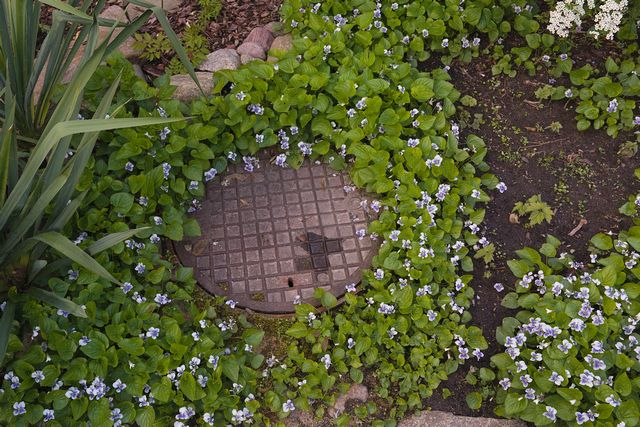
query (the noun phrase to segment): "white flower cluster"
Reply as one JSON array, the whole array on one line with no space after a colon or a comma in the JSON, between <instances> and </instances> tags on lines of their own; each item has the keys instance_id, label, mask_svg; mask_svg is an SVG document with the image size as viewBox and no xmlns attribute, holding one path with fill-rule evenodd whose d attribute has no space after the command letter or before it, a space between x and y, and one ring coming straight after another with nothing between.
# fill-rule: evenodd
<instances>
[{"instance_id":1,"label":"white flower cluster","mask_svg":"<svg viewBox=\"0 0 640 427\"><path fill-rule=\"evenodd\" d=\"M562 37L567 37L572 28L581 26L582 18L585 14L584 4L584 0L562 0L557 2L554 9L550 13L548 29L550 32ZM590 0L591 4L595 0Z\"/></svg>"},{"instance_id":2,"label":"white flower cluster","mask_svg":"<svg viewBox=\"0 0 640 427\"><path fill-rule=\"evenodd\" d=\"M611 40L618 31L628 5L628 0L606 0L602 1L592 0L559 0L550 13L548 31L561 37L567 37L571 29L580 27L584 17L588 11L593 11L594 15L594 28L589 32L596 38L603 33L607 39Z\"/></svg>"},{"instance_id":3,"label":"white flower cluster","mask_svg":"<svg viewBox=\"0 0 640 427\"><path fill-rule=\"evenodd\" d=\"M608 0L600 5L600 9L595 16L595 35L601 34L605 34L608 40L612 40L614 36L619 30L623 16L628 4L627 0Z\"/></svg>"}]
</instances>

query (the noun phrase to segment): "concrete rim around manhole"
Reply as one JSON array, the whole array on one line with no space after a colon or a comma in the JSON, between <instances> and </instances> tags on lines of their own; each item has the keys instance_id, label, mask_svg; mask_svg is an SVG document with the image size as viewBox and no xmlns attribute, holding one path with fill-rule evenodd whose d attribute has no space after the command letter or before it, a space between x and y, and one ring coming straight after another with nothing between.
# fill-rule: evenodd
<instances>
[{"instance_id":1,"label":"concrete rim around manhole","mask_svg":"<svg viewBox=\"0 0 640 427\"><path fill-rule=\"evenodd\" d=\"M197 219L202 230L202 236L173 243L174 250L183 265L194 268L195 276L201 288L211 295L222 296L235 301L239 307L270 314L295 314L295 300L317 306L321 305L313 296L314 289L320 287L332 293L342 304L347 284L360 284L362 269L368 269L377 250L377 244L368 236L358 237L357 230L365 230L376 215L363 202L368 197L353 186L347 172L332 170L328 165L306 160L299 169L283 168L272 164L264 151L259 157L260 167L251 172L244 172L242 164L230 164L226 172L207 184L206 197L200 209L191 216Z\"/></svg>"}]
</instances>

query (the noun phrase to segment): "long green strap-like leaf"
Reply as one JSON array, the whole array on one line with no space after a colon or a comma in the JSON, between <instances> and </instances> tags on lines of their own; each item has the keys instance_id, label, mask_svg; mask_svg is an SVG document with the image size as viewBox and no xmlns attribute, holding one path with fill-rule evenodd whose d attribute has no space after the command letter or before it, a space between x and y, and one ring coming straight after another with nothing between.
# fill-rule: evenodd
<instances>
[{"instance_id":1,"label":"long green strap-like leaf","mask_svg":"<svg viewBox=\"0 0 640 427\"><path fill-rule=\"evenodd\" d=\"M46 229L52 231L59 231L63 229L65 225L69 222L77 210L81 205L84 198L88 191L84 191L77 196L66 204L63 210L54 217L51 218L52 220L50 224L47 224Z\"/></svg>"},{"instance_id":2,"label":"long green strap-like leaf","mask_svg":"<svg viewBox=\"0 0 640 427\"><path fill-rule=\"evenodd\" d=\"M43 213L47 207L62 188L68 179L68 175L65 174L57 176L53 181L42 193L36 202L31 206L29 206L25 216L19 219L16 225L12 227L11 231L4 241L0 243L0 259L6 258L5 254L9 254L14 251L15 247Z\"/></svg>"},{"instance_id":3,"label":"long green strap-like leaf","mask_svg":"<svg viewBox=\"0 0 640 427\"><path fill-rule=\"evenodd\" d=\"M63 39L67 27L66 23L61 21L60 12L54 11L52 15L52 23L45 37L35 58L33 68L26 91L26 96L32 105L32 115L31 120L34 127L40 129L44 119L43 119L48 113L51 103L52 94L55 87L61 79L62 72L61 70L65 51L69 50L69 45L67 41ZM36 97L35 88L39 81L40 83L39 93ZM69 28L69 32L75 29Z\"/></svg>"},{"instance_id":4,"label":"long green strap-like leaf","mask_svg":"<svg viewBox=\"0 0 640 427\"><path fill-rule=\"evenodd\" d=\"M94 54L98 33L97 25L93 24L89 28L88 32L89 36L86 41L84 54L78 68L68 88L71 92L72 96L66 99L66 92L63 97L62 101L57 105L51 117L51 121L57 120L58 121L69 120L76 117L80 108L84 87L93 73L94 73L99 61L104 55L104 47ZM53 152L48 158L47 165L36 187L38 191L44 187L43 183L47 183L56 176L60 174L68 152L71 138L63 138ZM69 105L62 105L66 100Z\"/></svg>"},{"instance_id":5,"label":"long green strap-like leaf","mask_svg":"<svg viewBox=\"0 0 640 427\"><path fill-rule=\"evenodd\" d=\"M81 205L84 198L88 191L84 191L75 198L69 201L60 213L50 218L52 221L41 228L42 230L53 231L61 231L69 222ZM21 245L16 251L17 252L22 249L31 250L30 255L31 259L39 259L43 254L46 248L44 244L39 244L34 249L33 245L29 246L25 246ZM37 277L41 277L39 273ZM45 269L49 268L48 265Z\"/></svg>"},{"instance_id":6,"label":"long green strap-like leaf","mask_svg":"<svg viewBox=\"0 0 640 427\"><path fill-rule=\"evenodd\" d=\"M123 27L121 32L112 40L108 47L104 56L108 56L116 50L130 37L134 35L136 31L137 31L146 23L153 12L149 10L145 10L140 16L130 23Z\"/></svg>"},{"instance_id":7,"label":"long green strap-like leaf","mask_svg":"<svg viewBox=\"0 0 640 427\"><path fill-rule=\"evenodd\" d=\"M92 23L93 18L85 13L71 6L66 3L59 0L40 0L41 2L59 10L60 10L85 20L84 22Z\"/></svg>"},{"instance_id":8,"label":"long green strap-like leaf","mask_svg":"<svg viewBox=\"0 0 640 427\"><path fill-rule=\"evenodd\" d=\"M15 303L9 299L6 303L2 317L0 320L0 367L2 366L5 357L12 326L15 314Z\"/></svg>"},{"instance_id":9,"label":"long green strap-like leaf","mask_svg":"<svg viewBox=\"0 0 640 427\"><path fill-rule=\"evenodd\" d=\"M4 228L10 215L14 212L19 200L27 192L46 156L62 138L70 135L87 132L95 132L132 127L171 123L184 120L180 118L161 118L151 117L149 118L131 118L69 121L56 123L51 130L36 146L29 159L16 185L6 201L5 205L0 208L0 231Z\"/></svg>"},{"instance_id":10,"label":"long green strap-like leaf","mask_svg":"<svg viewBox=\"0 0 640 427\"><path fill-rule=\"evenodd\" d=\"M0 51L2 51L2 67L0 67L0 79L3 84L11 87L17 101L16 119L20 123L28 123L32 114L29 103L25 101L26 96L25 89L33 68L33 59L36 49L40 3L35 1L11 0L1 0L0 5Z\"/></svg>"},{"instance_id":11,"label":"long green strap-like leaf","mask_svg":"<svg viewBox=\"0 0 640 427\"><path fill-rule=\"evenodd\" d=\"M15 98L9 94L5 95L10 98L5 101L6 110L5 111L6 117L0 133L0 207L2 207L6 199L6 195L8 191L9 178L10 160L12 149L11 145L15 143L15 130L14 126L15 106Z\"/></svg>"},{"instance_id":12,"label":"long green strap-like leaf","mask_svg":"<svg viewBox=\"0 0 640 427\"><path fill-rule=\"evenodd\" d=\"M48 264L49 263L45 260L41 259L35 259L35 261L31 262L30 265L29 272L27 278L27 283L30 283L34 277L38 275Z\"/></svg>"},{"instance_id":13,"label":"long green strap-like leaf","mask_svg":"<svg viewBox=\"0 0 640 427\"><path fill-rule=\"evenodd\" d=\"M183 47L178 37L172 28L162 8L158 7L154 7L153 10L166 35L175 51L180 61L186 70L198 87L202 95L206 97L206 95L196 75L195 70L190 60L186 51Z\"/></svg>"},{"instance_id":14,"label":"long green strap-like leaf","mask_svg":"<svg viewBox=\"0 0 640 427\"><path fill-rule=\"evenodd\" d=\"M53 112L49 120L48 124L43 131L42 136L46 136L48 132L56 125L61 122L74 118L73 114L76 110L84 89L89 80L103 59L106 46L105 42L94 51L89 59L81 65L71 81L67 86L63 95Z\"/></svg>"},{"instance_id":15,"label":"long green strap-like leaf","mask_svg":"<svg viewBox=\"0 0 640 427\"><path fill-rule=\"evenodd\" d=\"M86 252L81 249L68 239L59 233L55 232L46 232L37 235L29 239L39 241L44 243L56 250L66 257L70 259L89 271L115 283L119 284L120 282L114 277L99 263Z\"/></svg>"},{"instance_id":16,"label":"long green strap-like leaf","mask_svg":"<svg viewBox=\"0 0 640 427\"><path fill-rule=\"evenodd\" d=\"M29 289L25 292L34 298L51 305L61 310L63 310L78 317L86 318L87 316L85 310L79 305L52 292L39 288L34 287Z\"/></svg>"},{"instance_id":17,"label":"long green strap-like leaf","mask_svg":"<svg viewBox=\"0 0 640 427\"><path fill-rule=\"evenodd\" d=\"M58 214L64 209L70 199L81 176L93 152L94 146L99 134L98 131L84 134L76 152L68 164L71 169L68 181L60 192L55 204L54 209L49 222L53 221ZM108 112L120 82L121 74L119 74L102 98L94 114L94 118L103 118Z\"/></svg>"},{"instance_id":18,"label":"long green strap-like leaf","mask_svg":"<svg viewBox=\"0 0 640 427\"><path fill-rule=\"evenodd\" d=\"M53 99L55 91L76 58L84 50L79 63L75 65L76 71L82 69L90 57L94 53L93 48L87 41L88 37L93 33L97 33L97 26L90 23L80 27L76 24L71 24L65 19L67 15L59 11L53 11L53 21L51 27L46 36L35 62L33 75L29 82L29 89L34 89L38 79L42 76L42 87L37 101L32 95L35 111L34 117L39 129L49 122L50 109L53 104ZM64 119L68 119L77 113L77 103L66 102L63 107L72 110ZM46 72L43 71L46 64Z\"/></svg>"},{"instance_id":19,"label":"long green strap-like leaf","mask_svg":"<svg viewBox=\"0 0 640 427\"><path fill-rule=\"evenodd\" d=\"M87 248L87 252L91 255L95 255L127 239L132 237L139 232L151 228L149 227L145 227L141 228L135 229L110 234L100 239L92 244Z\"/></svg>"},{"instance_id":20,"label":"long green strap-like leaf","mask_svg":"<svg viewBox=\"0 0 640 427\"><path fill-rule=\"evenodd\" d=\"M36 272L33 276L28 278L27 286L32 285L38 285L42 287L47 287L50 279L54 274L58 274L62 271L67 271L70 265L71 265L71 261L67 259L57 259L46 264L43 268Z\"/></svg>"}]
</instances>

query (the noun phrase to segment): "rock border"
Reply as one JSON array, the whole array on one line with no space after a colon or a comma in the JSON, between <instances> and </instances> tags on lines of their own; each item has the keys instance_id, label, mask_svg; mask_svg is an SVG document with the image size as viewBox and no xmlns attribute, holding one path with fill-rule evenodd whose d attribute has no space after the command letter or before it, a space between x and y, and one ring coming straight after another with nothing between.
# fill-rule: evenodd
<instances>
[{"instance_id":1,"label":"rock border","mask_svg":"<svg viewBox=\"0 0 640 427\"><path fill-rule=\"evenodd\" d=\"M263 26L255 27L237 48L228 48L219 49L208 54L203 63L196 67L197 75L203 91L210 92L213 87L213 73L223 70L236 70L242 65L255 60L265 60L271 62L278 62L278 55L282 55L293 48L293 39L291 33L284 33L282 23L274 21ZM201 93L198 87L188 74L171 75L170 84L176 87L173 97L183 102L189 101L199 97Z\"/></svg>"},{"instance_id":2,"label":"rock border","mask_svg":"<svg viewBox=\"0 0 640 427\"><path fill-rule=\"evenodd\" d=\"M294 48L292 35L284 32L282 22L273 21L265 25L254 28L240 45L236 48L229 47L216 50L208 54L203 63L196 67L196 76L205 94L213 89L213 73L223 70L236 70L242 65L255 60L266 60L270 62L277 62L279 56ZM201 96L201 90L189 74L178 74L170 77L170 84L176 87L173 97L183 102L188 102ZM134 5L122 0L117 4L111 4L101 13L100 17L127 23L139 16L141 11ZM130 37L117 48L126 60L131 60L140 56L141 52L134 48L135 39ZM63 83L67 83L72 77L82 60L84 49L80 49L73 59L63 78ZM162 5L168 13L180 6L181 0L148 0L156 6ZM111 29L107 27L100 27L98 41L102 41L108 37ZM42 88L42 81L38 81L35 91L37 98ZM147 78L138 65L135 72L142 78ZM111 36L112 39L120 33L122 29L116 29Z\"/></svg>"}]
</instances>

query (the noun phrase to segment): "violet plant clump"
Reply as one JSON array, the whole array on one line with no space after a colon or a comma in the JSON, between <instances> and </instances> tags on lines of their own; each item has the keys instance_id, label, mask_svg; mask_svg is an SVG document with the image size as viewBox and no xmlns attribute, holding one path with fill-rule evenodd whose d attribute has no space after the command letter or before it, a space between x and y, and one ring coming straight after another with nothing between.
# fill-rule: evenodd
<instances>
[{"instance_id":1,"label":"violet plant clump","mask_svg":"<svg viewBox=\"0 0 640 427\"><path fill-rule=\"evenodd\" d=\"M637 298L640 294L640 267L640 226L634 226L614 237L600 233L592 237L593 253L588 263L579 263L566 253L557 253L561 242L550 236L539 252L528 247L518 252L520 259L510 261L509 266L518 279L514 291L504 295L503 306L519 310L515 317L505 318L497 332L498 342L504 346L504 352L491 357L501 387L497 394L497 414L522 419L538 425L547 425L557 420L572 425L580 425L590 422L617 425L633 425L637 423L638 405L638 390L634 383L640 360L640 335L637 330L640 314Z\"/></svg>"}]
</instances>

